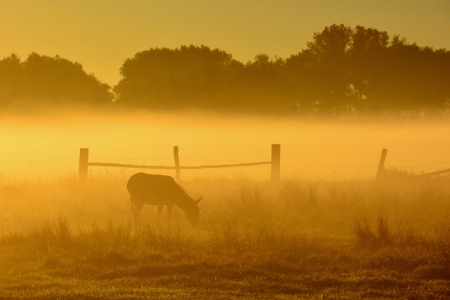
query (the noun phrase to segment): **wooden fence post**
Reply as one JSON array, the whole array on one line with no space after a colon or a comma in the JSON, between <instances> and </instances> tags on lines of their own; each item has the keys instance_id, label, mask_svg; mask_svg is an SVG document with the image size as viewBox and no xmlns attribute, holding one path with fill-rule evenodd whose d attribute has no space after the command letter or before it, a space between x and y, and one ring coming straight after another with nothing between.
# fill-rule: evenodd
<instances>
[{"instance_id":1,"label":"wooden fence post","mask_svg":"<svg viewBox=\"0 0 450 300\"><path fill-rule=\"evenodd\" d=\"M179 182L180 180L180 168L179 155L179 151L178 146L174 146L174 157L176 173L176 181Z\"/></svg>"},{"instance_id":2,"label":"wooden fence post","mask_svg":"<svg viewBox=\"0 0 450 300\"><path fill-rule=\"evenodd\" d=\"M280 144L272 144L271 161L271 176L272 182L278 182L280 179L280 148L281 148Z\"/></svg>"},{"instance_id":3,"label":"wooden fence post","mask_svg":"<svg viewBox=\"0 0 450 300\"><path fill-rule=\"evenodd\" d=\"M79 165L79 179L82 181L86 181L88 176L88 163L89 149L87 148L80 148Z\"/></svg>"},{"instance_id":4,"label":"wooden fence post","mask_svg":"<svg viewBox=\"0 0 450 300\"><path fill-rule=\"evenodd\" d=\"M383 175L384 171L384 167L387 154L387 149L382 149L382 153L380 159L377 173L376 180L379 181L380 181Z\"/></svg>"}]
</instances>

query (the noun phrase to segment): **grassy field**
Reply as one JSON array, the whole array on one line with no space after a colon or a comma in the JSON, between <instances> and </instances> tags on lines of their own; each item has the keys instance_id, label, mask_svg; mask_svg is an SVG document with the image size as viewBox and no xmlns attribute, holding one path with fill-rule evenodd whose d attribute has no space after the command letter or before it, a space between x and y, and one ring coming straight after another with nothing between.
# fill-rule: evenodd
<instances>
[{"instance_id":1,"label":"grassy field","mask_svg":"<svg viewBox=\"0 0 450 300\"><path fill-rule=\"evenodd\" d=\"M187 223L179 209L169 226L164 216L160 224L156 223L156 208L148 206L143 209L141 229L137 231L131 219L131 210L125 186L126 176L96 179L81 185L75 178L62 178L53 182L21 181L14 185L24 193L4 196L0 199L0 299L334 299L448 299L450 295L450 178L444 176L419 180L393 172L389 181L379 185L370 181L310 182L291 180L276 184L247 180L207 179L199 178L181 183L193 199L202 195L200 227L194 230Z\"/></svg>"}]
</instances>

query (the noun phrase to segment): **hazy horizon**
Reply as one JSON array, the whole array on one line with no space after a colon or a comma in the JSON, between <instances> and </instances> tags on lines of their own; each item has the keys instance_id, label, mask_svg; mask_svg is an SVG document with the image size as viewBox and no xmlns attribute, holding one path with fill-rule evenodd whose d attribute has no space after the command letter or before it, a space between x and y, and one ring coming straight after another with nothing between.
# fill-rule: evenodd
<instances>
[{"instance_id":1,"label":"hazy horizon","mask_svg":"<svg viewBox=\"0 0 450 300\"><path fill-rule=\"evenodd\" d=\"M398 299L443 299L449 295L450 263L450 138L450 0L340 0L243 0L216 1L148 0L120 1L0 0L0 266L0 299Z\"/></svg>"},{"instance_id":2,"label":"hazy horizon","mask_svg":"<svg viewBox=\"0 0 450 300\"><path fill-rule=\"evenodd\" d=\"M378 122L374 119L365 121L361 120L347 122L318 120L314 121L304 121L294 118L287 118L221 115L196 112L188 113L120 113L103 114L74 112L66 114L29 117L4 116L0 122L0 139L8 141L0 150L0 163L3 167L4 179L35 177L52 178L69 174L77 176L79 148L90 148L90 162L110 162L143 165L156 165L173 166L173 146L179 146L181 166L208 165L270 161L270 144L281 144L282 179L298 178L313 180L325 179L329 180L368 179L374 178L382 148L388 148L387 167L418 174L448 168L450 163L447 158L450 141L443 138L448 131L448 122L418 121L390 121ZM234 176L251 179L266 180L270 179L270 166L229 169L182 170L183 178L216 178ZM110 172L123 172L118 168L100 168L90 169L98 174L106 174ZM174 176L174 170L145 170L151 173L162 173Z\"/></svg>"}]
</instances>

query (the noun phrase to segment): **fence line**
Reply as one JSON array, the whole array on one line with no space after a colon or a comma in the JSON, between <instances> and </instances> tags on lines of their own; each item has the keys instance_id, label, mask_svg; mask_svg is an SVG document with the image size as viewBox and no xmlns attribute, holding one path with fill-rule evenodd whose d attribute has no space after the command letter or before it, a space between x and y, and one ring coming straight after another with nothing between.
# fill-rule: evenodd
<instances>
[{"instance_id":1,"label":"fence line","mask_svg":"<svg viewBox=\"0 0 450 300\"><path fill-rule=\"evenodd\" d=\"M0 162L0 185L4 182L26 177L35 177L41 179L47 179L52 177L56 174L63 175L74 175L73 171L76 166L76 157L65 157L67 158L36 160L26 160L7 162Z\"/></svg>"},{"instance_id":2,"label":"fence line","mask_svg":"<svg viewBox=\"0 0 450 300\"><path fill-rule=\"evenodd\" d=\"M372 179L376 178L378 164L372 159L317 160L294 159L288 159L286 164L280 164L286 177L298 176L311 179L316 178L336 180L336 178L349 179L357 178ZM76 157L36 160L6 161L0 161L0 184L14 179L31 177L44 178L52 178L59 175L81 176L76 171L78 162ZM397 157L387 156L384 168L403 170L410 174L414 174L418 177L422 177L445 174L450 172L450 161L435 161L429 162L421 160L408 160ZM171 166L170 160L175 158L169 156L154 158L133 159L128 157L124 159L113 159L116 163L101 163L101 158L97 157L89 165L93 167L110 167L164 170L177 170L176 165ZM254 166L272 164L272 161L257 162L245 164L235 159L230 160L224 159L209 159L190 157L182 157L183 161L187 162L186 166L180 165L179 170L215 169ZM262 174L259 168L248 172L258 176ZM133 165L133 161L138 163Z\"/></svg>"},{"instance_id":3,"label":"fence line","mask_svg":"<svg viewBox=\"0 0 450 300\"><path fill-rule=\"evenodd\" d=\"M79 165L79 178L83 181L87 180L88 174L88 169L90 166L115 167L145 169L174 169L176 172L176 178L178 182L180 179L180 173L181 169L192 169L190 170L199 169L226 168L235 167L243 167L271 164L271 179L275 182L280 180L280 158L281 146L278 144L272 144L272 148L271 161L233 164L210 165L190 166L181 166L179 159L179 151L178 146L174 146L174 158L175 166L157 166L139 165L129 164L111 163L89 162L89 148L80 148Z\"/></svg>"},{"instance_id":4,"label":"fence line","mask_svg":"<svg viewBox=\"0 0 450 300\"><path fill-rule=\"evenodd\" d=\"M174 170L179 169L197 169L218 168L239 167L272 164L272 162L263 162L247 163L235 164L215 165L211 165L189 166L158 166L136 165L131 164L109 163L102 163L90 162L87 166L92 166L115 167L127 168L150 169L170 169Z\"/></svg>"},{"instance_id":5,"label":"fence line","mask_svg":"<svg viewBox=\"0 0 450 300\"><path fill-rule=\"evenodd\" d=\"M431 176L438 175L446 173L449 173L450 171L450 169L446 169L442 170L429 173L417 175L417 177L422 177Z\"/></svg>"}]
</instances>

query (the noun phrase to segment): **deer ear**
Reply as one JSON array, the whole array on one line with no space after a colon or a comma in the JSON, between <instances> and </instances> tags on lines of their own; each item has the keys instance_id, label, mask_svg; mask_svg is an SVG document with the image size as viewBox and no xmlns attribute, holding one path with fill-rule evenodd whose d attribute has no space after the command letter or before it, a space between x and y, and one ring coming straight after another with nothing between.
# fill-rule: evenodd
<instances>
[{"instance_id":1,"label":"deer ear","mask_svg":"<svg viewBox=\"0 0 450 300\"><path fill-rule=\"evenodd\" d=\"M200 199L193 201L197 204L201 201L203 197L198 198Z\"/></svg>"}]
</instances>

